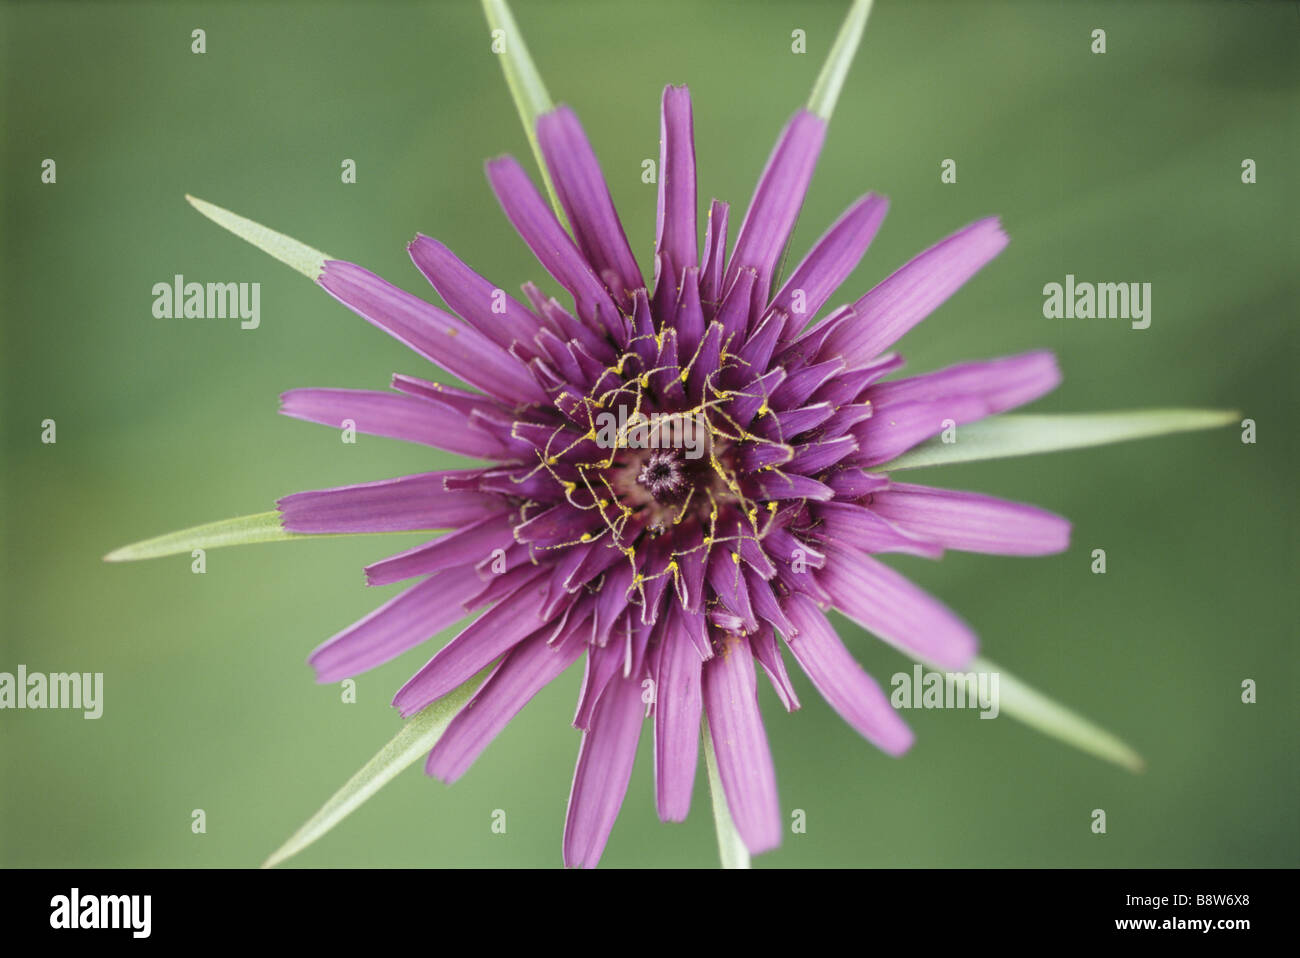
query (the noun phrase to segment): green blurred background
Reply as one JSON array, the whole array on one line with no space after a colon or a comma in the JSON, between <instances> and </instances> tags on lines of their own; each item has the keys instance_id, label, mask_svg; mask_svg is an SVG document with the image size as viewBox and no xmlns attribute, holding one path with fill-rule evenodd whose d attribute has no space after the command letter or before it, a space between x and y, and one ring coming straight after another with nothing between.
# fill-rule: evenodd
<instances>
[{"instance_id":1,"label":"green blurred background","mask_svg":"<svg viewBox=\"0 0 1300 958\"><path fill-rule=\"evenodd\" d=\"M265 509L286 492L424 471L455 459L378 437L343 446L336 431L277 416L277 393L304 385L383 388L394 371L433 375L427 364L277 263L201 218L182 199L190 191L432 296L403 249L416 230L437 236L505 288L545 276L504 220L482 176L483 159L505 151L532 162L476 2L396 4L6 3L3 9L3 670L104 672L104 717L53 711L0 712L0 864L242 866L257 865L398 729L388 698L448 634L359 679L356 705L311 680L306 653L394 592L364 587L361 566L419 541L408 535L325 539L209 551L206 575L192 575L187 555L126 566L99 561L111 548L170 529ZM912 371L1042 346L1058 351L1066 379L1039 412L1182 406L1236 408L1259 423L1255 446L1232 428L1036 458L943 468L911 478L1035 502L1073 518L1074 542L1067 554L1035 561L952 554L939 563L890 558L974 625L988 657L1128 739L1150 762L1141 776L1113 768L1017 724L944 711L907 713L919 740L906 759L890 760L856 737L798 676L803 711L786 716L764 682L761 693L785 811L805 809L808 827L757 865L1297 865L1294 384L1298 242L1296 3L879 3L842 96L794 241L800 252L859 194L875 189L893 200L883 231L836 302L854 297L919 250L982 214L1001 213L1013 243L999 259L901 343ZM694 96L701 204L716 195L743 209L780 126L806 98L846 3L518 2L514 10L553 96L580 111L644 269L653 243L655 188L641 183L641 159L658 155L658 96L664 83L689 83ZM569 724L580 668L537 697L461 782L448 790L412 768L294 863L303 865L556 866L578 735ZM717 857L702 770L689 822L667 827L654 816L648 733L604 865L714 865ZM1142 332L1121 321L1043 319L1041 288L1070 271L1081 280L1152 282L1153 323ZM154 319L151 286L178 273L193 281L261 282L261 329L243 332L236 321ZM882 682L909 662L845 622L849 646ZM1107 549L1109 574L1089 573L1091 549ZM1092 809L1107 810L1108 834L1090 833ZM1258 704L1239 702L1244 678L1258 681ZM958 183L940 184L943 159L958 161ZM39 182L43 158L57 160L57 184ZM57 420L57 445L39 442L44 418ZM1242 159L1257 161L1258 184L1241 184ZM190 53L192 29L206 30L207 54ZM1089 52L1096 27L1107 30L1108 53ZM791 53L792 30L806 30L808 54ZM357 161L357 183L339 182L344 158ZM194 808L206 810L207 834L190 833ZM491 832L493 809L507 811L507 834Z\"/></svg>"}]
</instances>

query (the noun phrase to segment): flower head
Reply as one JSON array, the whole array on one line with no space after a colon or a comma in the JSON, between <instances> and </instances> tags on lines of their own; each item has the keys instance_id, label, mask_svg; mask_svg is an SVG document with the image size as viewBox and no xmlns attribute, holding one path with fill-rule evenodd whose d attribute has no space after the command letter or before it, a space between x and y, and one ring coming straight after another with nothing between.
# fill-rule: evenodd
<instances>
[{"instance_id":1,"label":"flower head","mask_svg":"<svg viewBox=\"0 0 1300 958\"><path fill-rule=\"evenodd\" d=\"M915 258L858 299L815 320L865 252L885 216L886 200L869 194L852 204L784 280L778 268L824 140L826 120L802 109L780 135L728 254L729 206L712 201L700 245L691 102L685 87L664 90L653 277L642 276L585 133L568 107L543 113L534 131L571 234L510 156L488 162L487 177L508 219L565 294L562 302L529 282L519 299L494 286L434 239L418 235L409 254L451 310L444 311L349 262L327 260L317 282L332 296L476 390L397 375L391 393L325 389L293 390L282 397L287 415L420 443L489 461L488 465L291 495L278 502L285 530L301 533L450 529L448 534L367 567L371 585L417 580L406 591L318 648L310 659L320 681L335 681L384 663L470 612L483 612L399 689L393 704L409 717L496 664L427 757L429 774L454 782L533 695L580 658L585 670L573 723L583 731L564 836L565 864L592 866L599 859L623 799L643 725L652 724L657 807L663 820L683 820L689 809L704 717L729 810L744 844L754 854L778 845L782 829L775 774L756 700L756 671L764 672L787 709L799 708L777 637L831 706L867 739L892 756L908 749L913 735L839 639L825 613L833 607L911 656L942 667L962 668L974 654L977 640L961 619L873 556L899 551L937 558L946 549L1015 555L1047 554L1067 547L1069 523L1042 510L978 495L895 482L882 467L914 445L950 429L1034 400L1060 382L1053 356L1039 351L897 379L903 361L888 349L1004 248L1007 238L994 218L972 223Z\"/></svg>"}]
</instances>

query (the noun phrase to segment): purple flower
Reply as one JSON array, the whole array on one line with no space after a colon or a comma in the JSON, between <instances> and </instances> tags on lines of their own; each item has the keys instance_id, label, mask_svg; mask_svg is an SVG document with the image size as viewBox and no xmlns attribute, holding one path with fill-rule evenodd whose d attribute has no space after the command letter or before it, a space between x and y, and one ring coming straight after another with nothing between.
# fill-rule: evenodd
<instances>
[{"instance_id":1,"label":"purple flower","mask_svg":"<svg viewBox=\"0 0 1300 958\"><path fill-rule=\"evenodd\" d=\"M895 482L880 468L912 446L952 428L1028 403L1059 384L1054 356L1039 351L890 380L904 363L888 349L1004 248L1008 239L994 218L970 224L915 258L858 299L809 324L860 260L884 218L887 202L871 193L854 202L782 283L778 267L824 140L826 122L805 109L793 117L776 144L727 258L729 206L713 200L699 247L691 98L684 86L664 90L654 276L642 276L589 143L574 113L564 106L540 116L536 137L573 234L566 231L514 158L489 161L487 176L512 226L567 295L563 303L529 282L521 300L498 289L434 239L418 235L408 252L455 316L348 262L328 260L318 281L333 297L478 391L396 375L393 393L306 388L285 393L283 412L297 418L410 441L489 461L487 465L290 495L278 503L285 530L304 533L454 530L365 569L372 586L416 579L407 590L319 647L309 660L324 683L379 666L471 612L482 612L399 690L393 704L409 717L497 663L430 753L425 770L446 782L456 781L533 694L581 658L585 669L573 724L583 730L563 840L566 865L595 866L622 804L647 713L652 729L657 806L661 819L680 822L688 814L705 717L731 817L750 853L773 849L783 832L776 779L756 698L757 663L788 710L799 708L776 635L829 704L869 741L893 756L908 750L913 737L875 681L854 661L825 615L833 607L909 655L943 668L962 669L975 654L976 637L957 616L874 556L899 551L937 558L946 548L1003 555L1053 554L1068 546L1069 523L1043 510L979 495Z\"/></svg>"}]
</instances>

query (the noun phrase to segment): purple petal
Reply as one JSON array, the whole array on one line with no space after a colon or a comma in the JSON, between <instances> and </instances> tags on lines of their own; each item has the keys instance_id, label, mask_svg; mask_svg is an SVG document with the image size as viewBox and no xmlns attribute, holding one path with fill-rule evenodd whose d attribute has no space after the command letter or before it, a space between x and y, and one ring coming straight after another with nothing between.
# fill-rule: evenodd
<instances>
[{"instance_id":1,"label":"purple petal","mask_svg":"<svg viewBox=\"0 0 1300 958\"><path fill-rule=\"evenodd\" d=\"M889 486L891 481L884 475L873 474L852 466L845 466L835 470L823 479L833 490L838 498L855 499L867 496Z\"/></svg>"},{"instance_id":2,"label":"purple petal","mask_svg":"<svg viewBox=\"0 0 1300 958\"><path fill-rule=\"evenodd\" d=\"M752 631L758 627L743 575L739 555L728 548L717 548L712 551L707 567L708 581L721 603L744 624L747 631Z\"/></svg>"},{"instance_id":3,"label":"purple petal","mask_svg":"<svg viewBox=\"0 0 1300 958\"><path fill-rule=\"evenodd\" d=\"M775 525L767 531L765 542L768 554L783 563L787 564L798 558L805 567L822 568L825 563L825 555L814 546L795 536L787 528Z\"/></svg>"},{"instance_id":4,"label":"purple petal","mask_svg":"<svg viewBox=\"0 0 1300 958\"><path fill-rule=\"evenodd\" d=\"M486 167L490 184L510 222L547 271L573 295L580 319L610 332L621 342L626 339L625 327L604 284L570 238L517 162L511 157L505 156L489 162Z\"/></svg>"},{"instance_id":5,"label":"purple petal","mask_svg":"<svg viewBox=\"0 0 1300 958\"><path fill-rule=\"evenodd\" d=\"M574 727L584 731L591 730L597 706L606 687L621 673L624 660L624 651L615 644L589 646L573 722Z\"/></svg>"},{"instance_id":6,"label":"purple petal","mask_svg":"<svg viewBox=\"0 0 1300 958\"><path fill-rule=\"evenodd\" d=\"M936 402L903 402L876 409L872 416L851 428L850 433L858 439L860 450L852 461L860 465L869 467L887 463L909 449L954 425L978 420L986 415L986 404L977 397L958 397Z\"/></svg>"},{"instance_id":7,"label":"purple petal","mask_svg":"<svg viewBox=\"0 0 1300 958\"><path fill-rule=\"evenodd\" d=\"M587 261L599 276L613 274L623 289L615 287L613 291L624 298L632 291L645 285L621 224L595 154L575 114L569 107L562 105L537 119L538 141L561 203L573 227L575 238Z\"/></svg>"},{"instance_id":8,"label":"purple petal","mask_svg":"<svg viewBox=\"0 0 1300 958\"><path fill-rule=\"evenodd\" d=\"M806 366L790 371L789 375L772 392L770 402L773 408L788 409L801 405L821 387L834 381L844 369L843 361L837 357L826 361Z\"/></svg>"},{"instance_id":9,"label":"purple petal","mask_svg":"<svg viewBox=\"0 0 1300 958\"><path fill-rule=\"evenodd\" d=\"M707 218L706 232L700 278L700 293L707 315L711 316L728 289L723 285L728 229L729 205L715 199L711 203Z\"/></svg>"},{"instance_id":10,"label":"purple petal","mask_svg":"<svg viewBox=\"0 0 1300 958\"><path fill-rule=\"evenodd\" d=\"M688 361L694 355L703 335L705 327L705 317L699 294L698 281L698 268L688 267L681 272L680 288L672 325L675 330L678 340L679 357Z\"/></svg>"},{"instance_id":11,"label":"purple petal","mask_svg":"<svg viewBox=\"0 0 1300 958\"><path fill-rule=\"evenodd\" d=\"M736 280L731 285L714 315L717 322L723 327L724 343L738 344L743 342L753 308L756 274L754 270L746 268L739 271Z\"/></svg>"},{"instance_id":12,"label":"purple petal","mask_svg":"<svg viewBox=\"0 0 1300 958\"><path fill-rule=\"evenodd\" d=\"M821 403L780 412L770 417L762 417L753 429L756 435L783 443L824 423L835 415L836 409L829 403ZM824 430L818 434L824 435ZM844 407L850 409L855 407Z\"/></svg>"},{"instance_id":13,"label":"purple petal","mask_svg":"<svg viewBox=\"0 0 1300 958\"><path fill-rule=\"evenodd\" d=\"M540 690L563 673L585 650L585 644L572 638L555 646L547 643L548 634L543 631L518 644L506 657L485 683L455 717L429 755L426 764L426 773L449 784L461 777L497 735Z\"/></svg>"},{"instance_id":14,"label":"purple petal","mask_svg":"<svg viewBox=\"0 0 1300 958\"><path fill-rule=\"evenodd\" d=\"M546 572L539 568L531 580L500 601L468 626L437 653L397 692L392 703L407 718L453 690L532 633L548 624L539 611L544 584L538 581Z\"/></svg>"},{"instance_id":15,"label":"purple petal","mask_svg":"<svg viewBox=\"0 0 1300 958\"><path fill-rule=\"evenodd\" d=\"M316 672L316 681L324 683L334 682L360 673L390 660L468 615L461 602L481 587L481 581L472 567L460 567L432 576L403 591L356 623L327 640L314 650L308 660Z\"/></svg>"},{"instance_id":16,"label":"purple petal","mask_svg":"<svg viewBox=\"0 0 1300 958\"><path fill-rule=\"evenodd\" d=\"M502 347L508 349L515 343L524 344L525 351L533 335L542 325L541 320L530 310L463 263L442 242L420 234L408 246L408 252L415 264L453 311L480 332Z\"/></svg>"},{"instance_id":17,"label":"purple petal","mask_svg":"<svg viewBox=\"0 0 1300 958\"><path fill-rule=\"evenodd\" d=\"M1060 552L1068 548L1071 528L1069 520L1036 507L973 493L894 483L886 490L873 494L869 509L907 532L936 542L947 548L998 555L1036 556Z\"/></svg>"},{"instance_id":18,"label":"purple petal","mask_svg":"<svg viewBox=\"0 0 1300 958\"><path fill-rule=\"evenodd\" d=\"M678 276L687 268L698 265L697 198L692 106L689 92L686 86L669 86L664 89L662 99L659 180L655 254L666 254Z\"/></svg>"},{"instance_id":19,"label":"purple petal","mask_svg":"<svg viewBox=\"0 0 1300 958\"><path fill-rule=\"evenodd\" d=\"M396 287L361 267L342 261L326 261L318 283L332 296L368 321L382 329L442 368L465 381L512 404L545 401L546 396L518 360L482 334L427 302Z\"/></svg>"},{"instance_id":20,"label":"purple petal","mask_svg":"<svg viewBox=\"0 0 1300 958\"><path fill-rule=\"evenodd\" d=\"M890 755L900 755L913 745L914 735L893 708L884 692L849 653L820 609L808 597L796 594L786 597L784 604L787 614L798 631L795 636L787 636L787 645L820 694L845 721L871 742Z\"/></svg>"},{"instance_id":21,"label":"purple petal","mask_svg":"<svg viewBox=\"0 0 1300 958\"><path fill-rule=\"evenodd\" d=\"M840 318L823 343L821 353L824 358L840 355L852 366L864 364L885 350L910 329L936 309L1007 245L1008 239L996 218L987 218L962 229L914 258L874 288L854 304L851 312Z\"/></svg>"},{"instance_id":22,"label":"purple petal","mask_svg":"<svg viewBox=\"0 0 1300 958\"><path fill-rule=\"evenodd\" d=\"M1053 353L1038 351L989 361L961 364L921 376L870 386L864 394L876 408L872 417L854 426L850 432L858 438L862 451L857 461L865 465L883 464L920 442L939 433L950 424L962 425L1023 405L1054 389L1062 378Z\"/></svg>"},{"instance_id":23,"label":"purple petal","mask_svg":"<svg viewBox=\"0 0 1300 958\"><path fill-rule=\"evenodd\" d=\"M859 263L883 221L888 208L888 200L869 193L851 206L816 243L772 301L770 308L781 310L791 316L781 340L791 339L815 316ZM802 300L803 309L796 309L796 298Z\"/></svg>"},{"instance_id":24,"label":"purple petal","mask_svg":"<svg viewBox=\"0 0 1300 958\"><path fill-rule=\"evenodd\" d=\"M801 706L788 675L772 628L764 625L750 638L751 646L755 658L760 664L767 675L779 699L788 712L799 710Z\"/></svg>"},{"instance_id":25,"label":"purple petal","mask_svg":"<svg viewBox=\"0 0 1300 958\"><path fill-rule=\"evenodd\" d=\"M761 498L777 500L797 500L806 499L822 501L831 500L834 496L834 492L830 487L818 480L795 473L787 473L775 468L751 477L752 486L759 490Z\"/></svg>"},{"instance_id":26,"label":"purple petal","mask_svg":"<svg viewBox=\"0 0 1300 958\"><path fill-rule=\"evenodd\" d=\"M662 821L684 821L689 811L698 757L702 708L702 661L676 614L671 613L666 626L660 630L660 640L657 650L654 710L654 763L657 809ZM681 609L674 602L671 609Z\"/></svg>"},{"instance_id":27,"label":"purple petal","mask_svg":"<svg viewBox=\"0 0 1300 958\"><path fill-rule=\"evenodd\" d=\"M387 585L418 575L426 575L457 567L472 567L491 556L496 549L506 549L514 543L512 532L514 517L507 512L484 519L434 540L371 564L364 569L369 586Z\"/></svg>"},{"instance_id":28,"label":"purple petal","mask_svg":"<svg viewBox=\"0 0 1300 958\"><path fill-rule=\"evenodd\" d=\"M351 420L356 430L362 433L418 443L471 457L501 459L510 458L509 453L491 436L479 431L465 429L465 417L448 405L414 396L365 390L318 388L289 390L281 395L281 414L302 420L341 429L344 420Z\"/></svg>"},{"instance_id":29,"label":"purple petal","mask_svg":"<svg viewBox=\"0 0 1300 958\"><path fill-rule=\"evenodd\" d=\"M1054 353L1040 350L991 360L963 363L918 376L872 385L865 391L865 397L881 409L900 402L919 402L940 403L951 398L975 397L983 402L986 409L983 415L993 415L1028 403L1054 389L1061 382L1061 374Z\"/></svg>"},{"instance_id":30,"label":"purple petal","mask_svg":"<svg viewBox=\"0 0 1300 958\"><path fill-rule=\"evenodd\" d=\"M869 556L842 545L827 543L827 562L818 575L819 580L839 610L878 637L915 657L943 668L963 668L975 654L978 642L971 630L946 607L895 571Z\"/></svg>"},{"instance_id":31,"label":"purple petal","mask_svg":"<svg viewBox=\"0 0 1300 958\"><path fill-rule=\"evenodd\" d=\"M506 504L498 495L446 490L443 480L458 475L455 470L419 474L392 479L292 494L276 502L286 531L309 534L432 530L461 527L501 512Z\"/></svg>"},{"instance_id":32,"label":"purple petal","mask_svg":"<svg viewBox=\"0 0 1300 958\"><path fill-rule=\"evenodd\" d=\"M817 473L828 468L858 450L858 440L852 436L840 436L835 438L797 443L795 447L795 454L786 467L788 470L808 475Z\"/></svg>"},{"instance_id":33,"label":"purple petal","mask_svg":"<svg viewBox=\"0 0 1300 958\"><path fill-rule=\"evenodd\" d=\"M908 553L934 559L942 557L942 547L935 542L909 530L898 528L876 512L858 504L834 501L814 504L812 513L825 523L824 536L869 553L894 552Z\"/></svg>"},{"instance_id":34,"label":"purple petal","mask_svg":"<svg viewBox=\"0 0 1300 958\"><path fill-rule=\"evenodd\" d=\"M600 859L625 796L633 767L643 719L643 704L640 697L640 683L634 680L618 678L609 683L597 704L590 731L584 733L580 748L568 805L563 844L563 856L566 867L594 868Z\"/></svg>"},{"instance_id":35,"label":"purple petal","mask_svg":"<svg viewBox=\"0 0 1300 958\"><path fill-rule=\"evenodd\" d=\"M740 229L727 272L726 286L731 284L741 267L752 267L758 275L756 286L760 298L766 295L770 287L774 269L801 208L826 133L826 122L808 111L800 110L787 125L776 145L759 180L744 221Z\"/></svg>"},{"instance_id":36,"label":"purple petal","mask_svg":"<svg viewBox=\"0 0 1300 958\"><path fill-rule=\"evenodd\" d=\"M724 650L704 664L703 697L719 774L730 813L741 839L751 854L758 854L776 847L781 841L782 822L771 755L758 706L754 665L748 642L743 636L730 635L725 638Z\"/></svg>"}]
</instances>

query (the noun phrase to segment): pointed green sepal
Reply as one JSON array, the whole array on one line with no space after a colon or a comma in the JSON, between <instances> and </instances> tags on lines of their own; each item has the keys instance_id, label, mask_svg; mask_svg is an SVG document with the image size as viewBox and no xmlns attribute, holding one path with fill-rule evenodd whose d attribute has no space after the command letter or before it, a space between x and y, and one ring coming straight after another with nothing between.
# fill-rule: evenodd
<instances>
[{"instance_id":1,"label":"pointed green sepal","mask_svg":"<svg viewBox=\"0 0 1300 958\"><path fill-rule=\"evenodd\" d=\"M966 672L998 674L998 709L1043 733L1097 757L1136 772L1145 770L1145 762L1138 753L1116 736L1029 686L997 665L981 658L975 658L968 666Z\"/></svg>"},{"instance_id":2,"label":"pointed green sepal","mask_svg":"<svg viewBox=\"0 0 1300 958\"><path fill-rule=\"evenodd\" d=\"M550 202L559 221L567 230L568 224L539 145L536 132L538 117L554 109L554 105L528 50L522 35L505 0L481 0L492 35L492 49L500 58L505 78L541 174Z\"/></svg>"},{"instance_id":3,"label":"pointed green sepal","mask_svg":"<svg viewBox=\"0 0 1300 958\"><path fill-rule=\"evenodd\" d=\"M872 6L872 0L854 0L818 76L807 105L809 111L829 122L866 25Z\"/></svg>"},{"instance_id":4,"label":"pointed green sepal","mask_svg":"<svg viewBox=\"0 0 1300 958\"><path fill-rule=\"evenodd\" d=\"M208 202L186 194L187 201L197 210L224 228L306 276L314 281L321 275L326 260L333 258L290 237Z\"/></svg>"},{"instance_id":5,"label":"pointed green sepal","mask_svg":"<svg viewBox=\"0 0 1300 958\"><path fill-rule=\"evenodd\" d=\"M942 438L927 441L878 468L888 471L1028 455L1054 451L1095 446L1168 434L1222 427L1238 421L1240 414L1234 411L1183 409L1152 409L1088 414L1014 414L993 417L957 428L954 442L944 442Z\"/></svg>"},{"instance_id":6,"label":"pointed green sepal","mask_svg":"<svg viewBox=\"0 0 1300 958\"><path fill-rule=\"evenodd\" d=\"M283 528L280 512L274 511L232 518L196 526L148 539L116 549L103 557L108 562L133 561L186 553L198 548L206 549L219 547L312 537L305 534L289 532Z\"/></svg>"},{"instance_id":7,"label":"pointed green sepal","mask_svg":"<svg viewBox=\"0 0 1300 958\"><path fill-rule=\"evenodd\" d=\"M712 803L721 867L728 869L747 869L751 867L750 855L731 817L722 784L708 726L707 718L702 718L702 739Z\"/></svg>"},{"instance_id":8,"label":"pointed green sepal","mask_svg":"<svg viewBox=\"0 0 1300 958\"><path fill-rule=\"evenodd\" d=\"M263 863L262 868L273 867L298 853L326 834L401 772L429 752L440 739L455 716L478 688L487 673L483 672L410 718L396 736L334 794L312 817Z\"/></svg>"}]
</instances>

